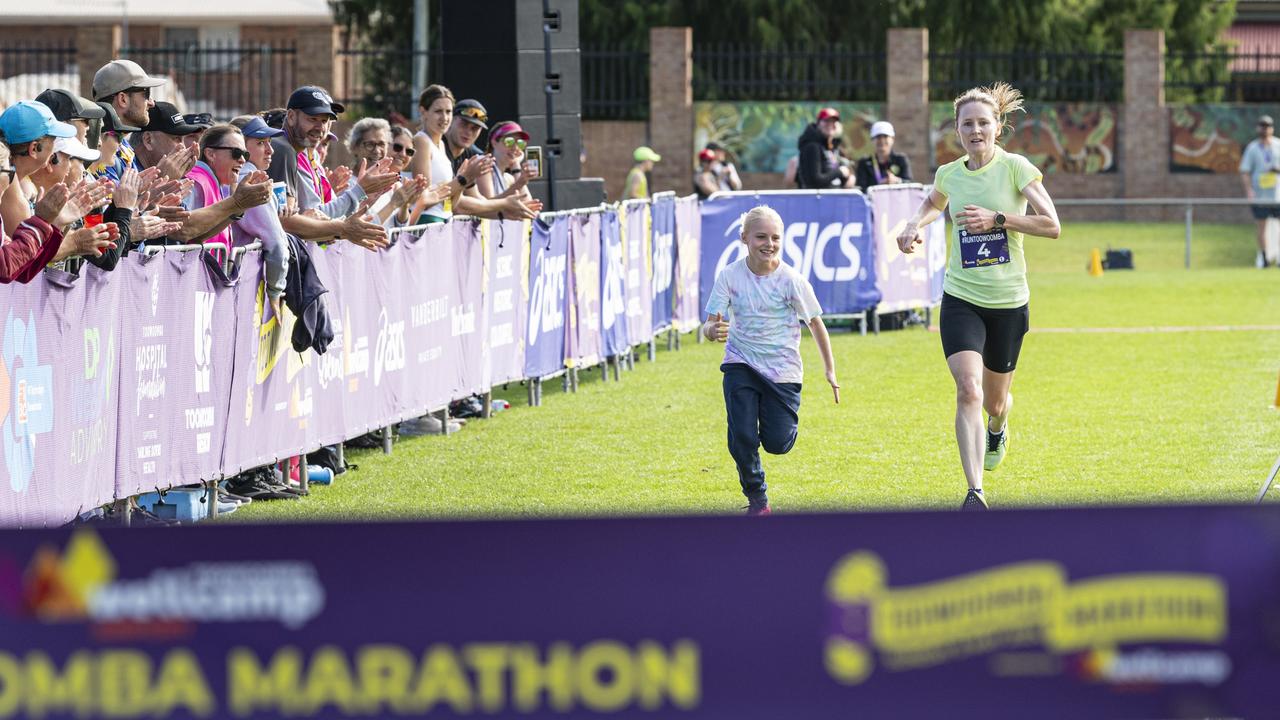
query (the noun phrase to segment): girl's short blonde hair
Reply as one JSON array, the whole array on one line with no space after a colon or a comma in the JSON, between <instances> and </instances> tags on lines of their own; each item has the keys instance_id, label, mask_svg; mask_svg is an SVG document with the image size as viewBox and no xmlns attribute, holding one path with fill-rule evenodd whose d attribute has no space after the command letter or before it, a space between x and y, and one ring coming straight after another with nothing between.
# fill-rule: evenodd
<instances>
[{"instance_id":1,"label":"girl's short blonde hair","mask_svg":"<svg viewBox=\"0 0 1280 720\"><path fill-rule=\"evenodd\" d=\"M777 223L779 228L785 228L780 214L772 208L766 205L758 205L742 215L741 237L745 239L747 234L747 228L750 223L764 219L770 219Z\"/></svg>"},{"instance_id":2,"label":"girl's short blonde hair","mask_svg":"<svg viewBox=\"0 0 1280 720\"><path fill-rule=\"evenodd\" d=\"M960 109L965 105L972 102L981 102L991 107L995 115L999 126L997 136L1007 127L1012 130L1012 126L1008 121L1008 116L1015 112L1024 111L1023 97L1021 92L1004 82L999 82L990 86L973 88L963 93L955 99L953 104L956 123L958 123Z\"/></svg>"}]
</instances>

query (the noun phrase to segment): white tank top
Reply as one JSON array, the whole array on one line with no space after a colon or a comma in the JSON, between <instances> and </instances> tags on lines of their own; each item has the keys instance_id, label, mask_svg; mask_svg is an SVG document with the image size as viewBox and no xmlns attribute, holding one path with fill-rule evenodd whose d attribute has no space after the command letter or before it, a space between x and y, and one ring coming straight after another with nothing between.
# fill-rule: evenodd
<instances>
[{"instance_id":1,"label":"white tank top","mask_svg":"<svg viewBox=\"0 0 1280 720\"><path fill-rule=\"evenodd\" d=\"M429 163L429 178L432 185L450 181L454 176L452 164L447 155L443 142L433 142L425 132L420 130L416 134L424 137L432 148ZM451 217L451 212L446 210L442 202L426 209L425 214L446 218Z\"/></svg>"}]
</instances>

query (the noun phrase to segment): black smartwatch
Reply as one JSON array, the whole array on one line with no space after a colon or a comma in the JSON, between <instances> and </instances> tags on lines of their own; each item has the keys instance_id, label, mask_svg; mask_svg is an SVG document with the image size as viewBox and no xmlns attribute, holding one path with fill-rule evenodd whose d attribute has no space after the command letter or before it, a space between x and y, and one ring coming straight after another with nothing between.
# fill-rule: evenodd
<instances>
[{"instance_id":1,"label":"black smartwatch","mask_svg":"<svg viewBox=\"0 0 1280 720\"><path fill-rule=\"evenodd\" d=\"M1004 214L1000 213L996 213L994 221L996 227L1004 227L1006 222L1006 218Z\"/></svg>"},{"instance_id":2,"label":"black smartwatch","mask_svg":"<svg viewBox=\"0 0 1280 720\"><path fill-rule=\"evenodd\" d=\"M466 189L469 185L468 181L463 174L459 173L455 178L463 189Z\"/></svg>"}]
</instances>

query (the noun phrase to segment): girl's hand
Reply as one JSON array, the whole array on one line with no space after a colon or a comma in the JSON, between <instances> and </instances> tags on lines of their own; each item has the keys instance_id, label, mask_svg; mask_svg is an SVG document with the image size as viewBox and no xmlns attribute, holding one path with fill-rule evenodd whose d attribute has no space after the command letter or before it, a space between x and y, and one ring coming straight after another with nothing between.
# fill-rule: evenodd
<instances>
[{"instance_id":1,"label":"girl's hand","mask_svg":"<svg viewBox=\"0 0 1280 720\"><path fill-rule=\"evenodd\" d=\"M730 323L723 319L722 314L718 313L708 319L704 327L704 335L710 340L714 342L722 342L726 341L729 334Z\"/></svg>"},{"instance_id":2,"label":"girl's hand","mask_svg":"<svg viewBox=\"0 0 1280 720\"><path fill-rule=\"evenodd\" d=\"M826 371L826 378L833 390L835 403L839 405L840 399L840 386L836 378L835 371L833 370Z\"/></svg>"}]
</instances>

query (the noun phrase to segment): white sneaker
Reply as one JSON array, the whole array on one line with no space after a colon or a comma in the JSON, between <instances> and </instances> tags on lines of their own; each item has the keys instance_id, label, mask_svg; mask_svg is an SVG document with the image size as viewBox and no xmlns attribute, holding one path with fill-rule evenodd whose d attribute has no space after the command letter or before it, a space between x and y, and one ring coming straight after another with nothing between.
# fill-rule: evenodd
<instances>
[{"instance_id":1,"label":"white sneaker","mask_svg":"<svg viewBox=\"0 0 1280 720\"><path fill-rule=\"evenodd\" d=\"M1260 269L1266 267L1266 259L1262 251L1259 250L1256 257L1255 266Z\"/></svg>"}]
</instances>

